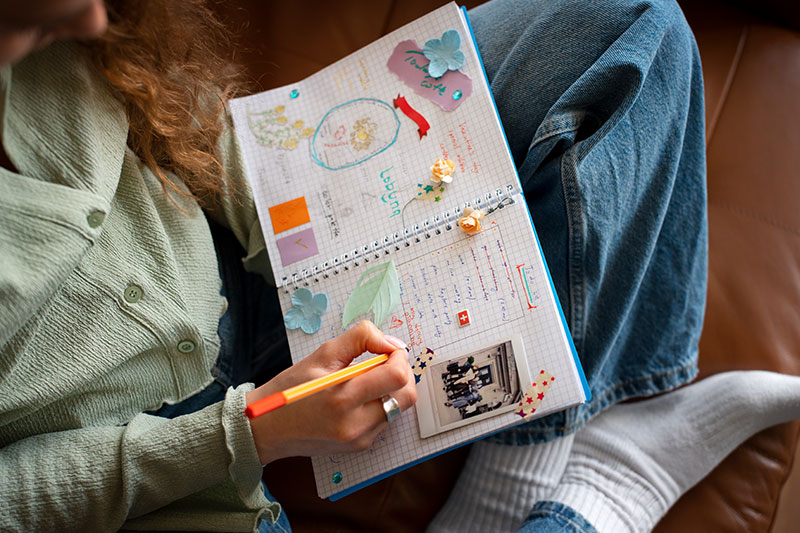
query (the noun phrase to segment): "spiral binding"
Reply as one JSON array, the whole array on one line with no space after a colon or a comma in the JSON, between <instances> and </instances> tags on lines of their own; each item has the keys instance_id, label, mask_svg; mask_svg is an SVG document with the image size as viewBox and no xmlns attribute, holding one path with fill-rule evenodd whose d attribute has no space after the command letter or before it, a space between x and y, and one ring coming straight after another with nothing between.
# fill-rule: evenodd
<instances>
[{"instance_id":1,"label":"spiral binding","mask_svg":"<svg viewBox=\"0 0 800 533\"><path fill-rule=\"evenodd\" d=\"M503 188L499 188L473 200L446 210L417 224L404 228L400 231L389 234L346 253L332 258L296 273L282 277L279 287L288 293L290 287L296 289L301 286L307 287L311 284L348 270L361 264L380 259L393 252L431 238L434 235L439 235L444 231L451 231L455 226L455 221L459 218L466 207L472 207L483 210L490 210L494 208L501 208L508 203L513 203L514 185L510 184ZM503 201L510 198L509 202Z\"/></svg>"}]
</instances>

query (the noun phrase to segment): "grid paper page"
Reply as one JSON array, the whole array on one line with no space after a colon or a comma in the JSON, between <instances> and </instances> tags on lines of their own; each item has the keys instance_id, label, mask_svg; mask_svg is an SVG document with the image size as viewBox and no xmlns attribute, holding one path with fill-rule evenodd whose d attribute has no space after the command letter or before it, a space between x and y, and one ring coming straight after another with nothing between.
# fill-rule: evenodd
<instances>
[{"instance_id":1,"label":"grid paper page","mask_svg":"<svg viewBox=\"0 0 800 533\"><path fill-rule=\"evenodd\" d=\"M519 187L515 170L462 14L452 3L393 33L295 85L232 101L231 110L276 279L289 278L289 283L279 290L283 312L291 308L291 294L298 285L327 295L329 303L318 332L309 336L298 329L287 331L293 362L299 361L340 333L344 305L364 269L393 259L402 288L402 303L380 328L410 344L412 361L424 346L436 351L436 362L471 353L488 341L520 335L531 376L543 369L557 377L537 411L537 417L585 401L581 379ZM521 422L520 416L507 412L422 439L414 406L392 422L364 453L312 458L319 496L333 496L409 463ZM450 113L417 95L385 66L397 43L413 38L420 45L450 29L458 29L467 61L461 70L473 80L473 93ZM397 138L363 162L319 156L312 147L313 133L303 136L306 125L330 135L325 120L338 112L351 119L367 112L381 130L398 118ZM456 206L511 189L517 202L483 218L484 231L469 237L457 229L447 231L442 220L439 230L410 235L403 232L403 226L423 225L446 210L457 216ZM439 202L413 200L418 184L429 183L429 167L440 156L456 161L456 175ZM420 138L415 124L399 111L390 115L386 109L399 92L431 123L427 136ZM289 145L284 149L269 145L269 127L290 125ZM460 328L454 314L468 308L472 325ZM371 242L384 245L352 259L352 252ZM327 262L326 269L292 281L292 274L311 270ZM287 241L302 253L289 256L281 248ZM281 206L305 206L287 213ZM402 216L395 213L398 206L407 206ZM352 260L339 265L344 253Z\"/></svg>"},{"instance_id":2,"label":"grid paper page","mask_svg":"<svg viewBox=\"0 0 800 533\"><path fill-rule=\"evenodd\" d=\"M245 170L251 183L276 281L325 262L428 217L434 208L438 212L471 200L506 183L518 183L487 86L481 82L482 70L460 10L452 3L392 33L297 84L231 101L230 107L244 159ZM458 29L466 59L461 71L472 79L473 92L451 113L416 93L387 68L387 61L398 43L414 39L421 48L428 39L438 38L448 29ZM368 118L375 127L375 141L365 150L352 150L322 161L315 135L327 135L334 140L340 131L342 144L357 140L355 125ZM455 180L445 188L439 202L416 200L419 185L430 186L430 166L443 156L456 162ZM270 208L300 197L305 198L310 221L275 234ZM426 136L420 138L417 125L392 104L400 94L431 124ZM278 148L274 139L288 139ZM296 249L300 254L288 254L287 249ZM357 164L357 160L378 152ZM396 140L391 139L397 125Z\"/></svg>"},{"instance_id":3,"label":"grid paper page","mask_svg":"<svg viewBox=\"0 0 800 533\"><path fill-rule=\"evenodd\" d=\"M522 337L529 370L532 377L543 369L557 378L536 414L544 415L584 401L584 394L538 248L523 205L518 202L488 216L482 232L469 237L457 228L395 249L370 262L309 283L308 288L314 293L325 292L329 299L329 310L323 315L321 331L314 335L306 335L298 330L287 332L293 359L298 360L314 351L323 342L340 335L342 310L349 294L365 267L394 259L402 287L401 304L382 326L383 331L402 339L410 346L410 363L425 346L433 349L438 357L433 363L470 353L486 344L518 334ZM391 423L365 453L312 458L319 496L327 497L409 463L520 422L519 415L506 413L423 439L420 435L415 408L411 407ZM471 321L468 327L459 327L455 314L461 309L468 309ZM282 306L289 306L292 287L280 293ZM333 482L336 472L342 475L340 483ZM426 374L418 386L425 385Z\"/></svg>"}]
</instances>

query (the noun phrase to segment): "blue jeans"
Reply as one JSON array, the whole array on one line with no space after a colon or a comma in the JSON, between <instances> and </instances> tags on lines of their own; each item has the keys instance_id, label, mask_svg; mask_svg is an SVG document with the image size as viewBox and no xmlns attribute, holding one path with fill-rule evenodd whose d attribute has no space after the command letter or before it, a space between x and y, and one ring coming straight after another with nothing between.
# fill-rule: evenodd
<instances>
[{"instance_id":1,"label":"blue jeans","mask_svg":"<svg viewBox=\"0 0 800 533\"><path fill-rule=\"evenodd\" d=\"M507 0L483 5L470 12L473 28L548 265L593 395L591 402L503 432L491 438L502 443L526 445L542 442L576 431L597 413L622 400L672 389L694 378L705 300L707 269L707 239L703 87L697 46L678 6L671 0L531 1ZM523 528L524 532L593 531L593 527L572 509L551 501L538 503Z\"/></svg>"},{"instance_id":2,"label":"blue jeans","mask_svg":"<svg viewBox=\"0 0 800 533\"><path fill-rule=\"evenodd\" d=\"M554 283L592 391L592 402L515 428L490 438L504 443L530 445L575 432L593 416L619 401L669 390L691 380L696 375L697 349L705 304L707 249L703 90L699 58L693 37L675 1L498 0L470 11L470 19ZM289 362L276 296L258 278L242 272L230 236L217 235L223 283L231 306L219 325L223 348L215 383L198 405L221 395L227 385L249 380L261 383ZM522 531L594 531L592 525L573 509L556 502L538 502Z\"/></svg>"}]
</instances>

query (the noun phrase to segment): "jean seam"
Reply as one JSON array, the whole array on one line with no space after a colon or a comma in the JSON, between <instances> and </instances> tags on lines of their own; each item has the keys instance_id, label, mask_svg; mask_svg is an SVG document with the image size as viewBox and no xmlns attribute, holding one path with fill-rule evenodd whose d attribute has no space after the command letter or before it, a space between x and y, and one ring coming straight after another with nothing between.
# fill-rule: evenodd
<instances>
[{"instance_id":1,"label":"jean seam","mask_svg":"<svg viewBox=\"0 0 800 533\"><path fill-rule=\"evenodd\" d=\"M546 500L536 505L546 504L544 509L535 509L531 511L526 520L540 517L545 518L548 516L557 517L562 520L575 531L579 531L585 533L597 533L597 530L576 510L559 502L551 502ZM574 513L579 516L586 522L590 529L585 528L582 523L569 514L563 511L565 508L570 510ZM549 503L554 505L546 505Z\"/></svg>"},{"instance_id":2,"label":"jean seam","mask_svg":"<svg viewBox=\"0 0 800 533\"><path fill-rule=\"evenodd\" d=\"M584 330L584 306L585 302L584 265L583 209L580 200L580 194L575 165L567 160L574 157L573 152L569 151L562 155L561 163L562 183L564 193L568 230L567 268L569 277L568 286L568 296L570 303L569 317L570 328L576 351L580 354L583 348Z\"/></svg>"},{"instance_id":3,"label":"jean seam","mask_svg":"<svg viewBox=\"0 0 800 533\"><path fill-rule=\"evenodd\" d=\"M565 117L561 116L547 120L540 125L528 149L529 152L538 144L554 136L559 135L577 130L580 125L588 113L585 111L577 111Z\"/></svg>"}]
</instances>

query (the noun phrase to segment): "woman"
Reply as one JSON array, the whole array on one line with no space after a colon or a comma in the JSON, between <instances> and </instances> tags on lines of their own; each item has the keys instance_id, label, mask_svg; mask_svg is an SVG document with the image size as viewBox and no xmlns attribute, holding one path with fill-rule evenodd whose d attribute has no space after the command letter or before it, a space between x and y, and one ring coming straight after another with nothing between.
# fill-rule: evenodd
<instances>
[{"instance_id":1,"label":"woman","mask_svg":"<svg viewBox=\"0 0 800 533\"><path fill-rule=\"evenodd\" d=\"M393 344L368 322L357 326L259 388L244 384L260 371L247 352L267 343L270 370L287 361L286 346L270 340L274 318L247 333L243 318L249 311L267 313L274 298L244 303L248 291L240 257L221 236L218 258L206 213L214 220L216 236L230 228L250 254L245 264L256 264L263 249L258 223L236 159L231 136L224 132L224 100L232 91L232 77L214 49L222 29L201 2L119 2L108 5L112 23L106 33L105 5L99 0L35 0L24 5L2 1L2 97L3 191L0 356L2 530L236 529L253 530L262 518L277 519L279 507L265 496L260 479L262 465L287 454L336 453L366 448L387 421L379 398L392 394L404 410L415 401L414 382L402 343ZM243 415L245 403L342 367L366 350L392 354L388 362L374 372L250 423ZM80 44L73 39L100 36L104 37Z\"/></svg>"},{"instance_id":2,"label":"woman","mask_svg":"<svg viewBox=\"0 0 800 533\"><path fill-rule=\"evenodd\" d=\"M241 267L269 277L257 218L222 116L224 100L235 90L227 65L215 52L221 28L198 2L112 2L108 32L99 0L31 0L23 7L0 0L1 119L0 184L0 445L0 530L84 529L279 530L289 525L260 483L261 465L285 456L336 453L365 448L386 422L379 398L390 393L405 409L415 402L415 390L402 343L364 322L257 388L247 381L275 375L287 360L270 288ZM705 284L705 214L701 78L693 39L674 3L503 2L484 5L472 14L476 35L545 252L595 398L587 405L510 430L475 446L460 481L431 530L623 531L649 529L673 502L743 438L761 427L800 415L798 379L763 373L727 374L642 403L610 406L624 399L672 389L694 377ZM364 351L392 353L388 364L343 385L249 422L242 413L247 402L344 366ZM697 455L687 443L702 441L705 453ZM84 45L71 40L100 37Z\"/></svg>"}]
</instances>

